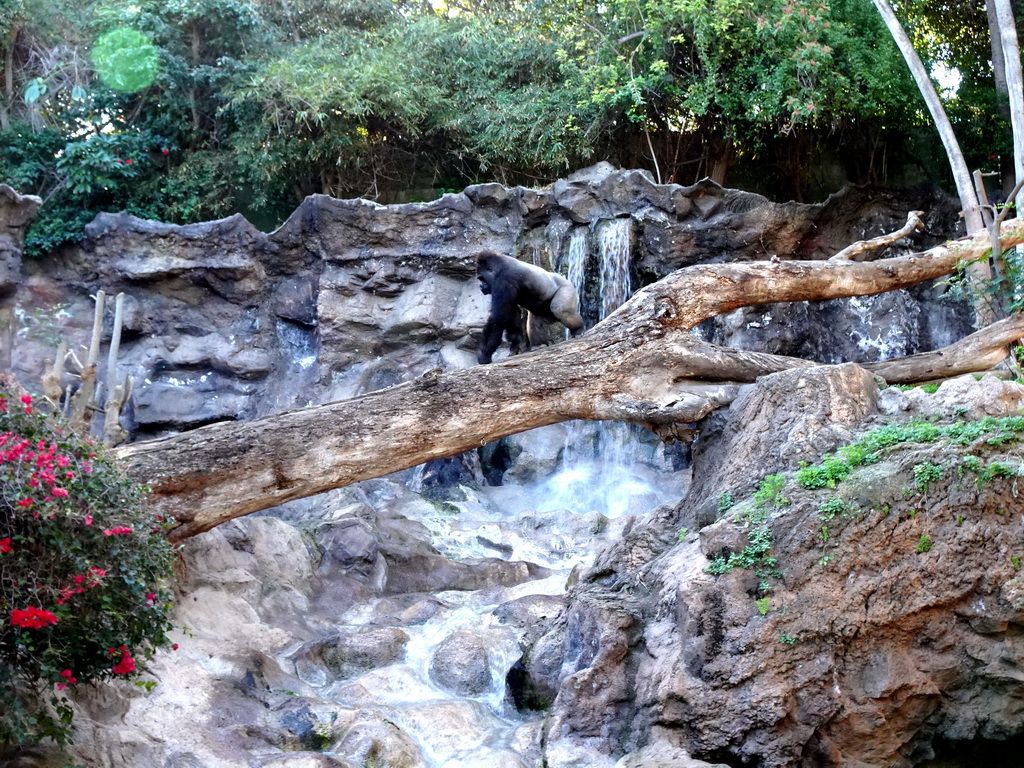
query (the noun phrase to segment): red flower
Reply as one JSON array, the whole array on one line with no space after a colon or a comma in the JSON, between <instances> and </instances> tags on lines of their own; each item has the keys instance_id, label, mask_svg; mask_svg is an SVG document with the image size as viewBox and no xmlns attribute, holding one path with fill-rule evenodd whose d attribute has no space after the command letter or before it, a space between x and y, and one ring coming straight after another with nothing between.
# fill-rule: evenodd
<instances>
[{"instance_id":1,"label":"red flower","mask_svg":"<svg viewBox=\"0 0 1024 768\"><path fill-rule=\"evenodd\" d=\"M103 533L107 536L118 535L127 535L132 533L131 528L123 526L118 526L111 529L105 529Z\"/></svg>"},{"instance_id":2,"label":"red flower","mask_svg":"<svg viewBox=\"0 0 1024 768\"><path fill-rule=\"evenodd\" d=\"M11 613L11 625L35 629L41 628L48 624L57 624L59 619L51 612L33 607L29 607L25 609L14 609Z\"/></svg>"},{"instance_id":3,"label":"red flower","mask_svg":"<svg viewBox=\"0 0 1024 768\"><path fill-rule=\"evenodd\" d=\"M24 405L29 406L32 404L32 397L29 395L23 395L20 399Z\"/></svg>"},{"instance_id":4,"label":"red flower","mask_svg":"<svg viewBox=\"0 0 1024 768\"><path fill-rule=\"evenodd\" d=\"M0 540L0 553L7 553L12 551L11 542L10 536Z\"/></svg>"},{"instance_id":5,"label":"red flower","mask_svg":"<svg viewBox=\"0 0 1024 768\"><path fill-rule=\"evenodd\" d=\"M53 487L51 491L52 495L59 498L64 498L68 496L68 492L66 489L59 487Z\"/></svg>"},{"instance_id":6,"label":"red flower","mask_svg":"<svg viewBox=\"0 0 1024 768\"><path fill-rule=\"evenodd\" d=\"M66 682L57 683L56 687L59 690L63 690L69 686L77 683L77 678L74 677L72 672L70 669L66 669L58 674L63 678L65 678Z\"/></svg>"},{"instance_id":7,"label":"red flower","mask_svg":"<svg viewBox=\"0 0 1024 768\"><path fill-rule=\"evenodd\" d=\"M135 662L131 655L126 651L124 651L119 661L112 669L115 674L126 675L135 670L136 669Z\"/></svg>"},{"instance_id":8,"label":"red flower","mask_svg":"<svg viewBox=\"0 0 1024 768\"><path fill-rule=\"evenodd\" d=\"M17 505L24 508L28 508L33 504L33 500L27 497L17 501Z\"/></svg>"}]
</instances>

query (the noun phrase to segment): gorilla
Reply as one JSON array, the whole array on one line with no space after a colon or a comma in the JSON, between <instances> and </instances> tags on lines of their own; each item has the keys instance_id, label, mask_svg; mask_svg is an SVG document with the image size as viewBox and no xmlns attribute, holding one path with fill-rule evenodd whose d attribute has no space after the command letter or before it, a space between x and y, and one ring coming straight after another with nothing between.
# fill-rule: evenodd
<instances>
[{"instance_id":1,"label":"gorilla","mask_svg":"<svg viewBox=\"0 0 1024 768\"><path fill-rule=\"evenodd\" d=\"M578 310L578 298L574 286L562 276L492 251L484 251L477 255L477 273L482 293L491 296L491 305L478 355L478 361L483 364L490 363L495 351L501 343L503 333L507 335L514 354L522 350L523 334L520 308L527 310L526 341L528 347L540 338L536 320L557 321L565 325L575 337L582 331L583 321Z\"/></svg>"}]
</instances>

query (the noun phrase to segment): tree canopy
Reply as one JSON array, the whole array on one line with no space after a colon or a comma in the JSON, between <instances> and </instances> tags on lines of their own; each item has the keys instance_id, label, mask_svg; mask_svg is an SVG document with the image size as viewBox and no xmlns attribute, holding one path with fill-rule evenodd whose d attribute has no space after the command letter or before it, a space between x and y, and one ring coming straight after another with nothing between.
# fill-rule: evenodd
<instances>
[{"instance_id":1,"label":"tree canopy","mask_svg":"<svg viewBox=\"0 0 1024 768\"><path fill-rule=\"evenodd\" d=\"M662 181L728 180L781 197L812 198L835 190L843 181L898 180L896 168L918 164L940 178L943 166L917 91L874 8L859 0L609 0L605 3L541 0L288 0L138 0L0 0L0 47L4 74L0 104L0 178L47 201L26 242L30 252L41 252L76 236L85 222L101 210L123 210L181 224L241 211L263 228L279 223L305 195L316 192L391 202L491 179L512 183L541 184L598 159L648 169ZM983 5L975 2L944 15L927 3L909 3L907 21L930 60L959 70L962 90L949 94L959 124L969 128L971 161L978 163L1004 151L1008 141L1005 121L992 120L997 101L982 43L988 37Z\"/></svg>"}]
</instances>

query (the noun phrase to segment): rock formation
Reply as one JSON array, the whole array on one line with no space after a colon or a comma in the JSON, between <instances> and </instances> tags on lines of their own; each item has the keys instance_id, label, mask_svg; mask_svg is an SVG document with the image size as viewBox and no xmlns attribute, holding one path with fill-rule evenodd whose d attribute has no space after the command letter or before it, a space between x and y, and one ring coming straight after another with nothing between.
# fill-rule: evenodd
<instances>
[{"instance_id":1,"label":"rock formation","mask_svg":"<svg viewBox=\"0 0 1024 768\"><path fill-rule=\"evenodd\" d=\"M24 264L24 280L0 302L17 319L0 341L13 347L12 368L22 381L36 382L59 337L84 345L92 319L91 294L101 287L108 295L127 294L119 373L133 378L135 395L123 420L134 438L142 439L218 421L248 418L379 389L435 370L469 367L486 313L486 302L472 279L474 253L485 248L515 254L548 266L562 266L576 246L587 281L588 323L595 321L599 255L611 223L626 221L633 288L654 281L672 270L698 262L782 258L820 259L863 237L897 229L911 209L926 210L928 233L916 237L915 247L928 247L951 235L957 206L934 190L885 191L851 188L817 205L775 204L762 197L703 182L690 187L653 184L643 172L603 170L584 179L561 181L544 191L482 184L428 203L382 206L365 201L310 196L276 232L263 234L239 216L202 224L175 227L118 214L103 214L87 227L81 244ZM890 357L941 346L969 330L969 318L960 305L937 299L928 287L865 299L748 308L707 323L701 330L711 342L832 362Z\"/></svg>"},{"instance_id":2,"label":"rock formation","mask_svg":"<svg viewBox=\"0 0 1024 768\"><path fill-rule=\"evenodd\" d=\"M856 365L768 375L708 426L694 460L695 485L681 505L652 515L603 553L570 594L567 610L528 653L527 683L554 696L545 729L548 766L612 766L622 754L656 746L733 766L915 766L932 758L937 741L1005 740L1021 734L1020 713L1024 705L1019 638L1024 620L1024 579L1020 574L1024 523L1018 499L1020 431L952 441L899 443L834 486L808 490L793 479L801 462L817 463L827 451L856 441L868 427L912 417L937 427L988 413L1019 414L1024 387L993 378L952 380L934 395L881 392L885 420L877 411L875 383ZM775 496L759 498L751 492L765 477L777 473L784 479ZM745 553L751 562L715 576L714 561ZM772 561L757 555L758 537L768 537Z\"/></svg>"},{"instance_id":3,"label":"rock formation","mask_svg":"<svg viewBox=\"0 0 1024 768\"><path fill-rule=\"evenodd\" d=\"M1017 413L1024 389L993 377L953 379L933 393L885 389L853 364L775 374L747 387L734 405L699 424L690 489L686 461L651 447L643 473L661 472L670 493L654 493L619 475L601 492L622 504L599 512L580 484L550 508L557 461L591 439L567 424L486 447L479 452L230 522L184 543L177 612L181 647L154 660L154 693L119 684L77 692L77 759L98 768L150 765L162 768L338 768L373 765L383 768L635 768L721 766L919 766L951 744L1021 737L1022 519L1015 491L1021 463L1014 439L899 444L831 488L804 489L794 472L888 421L943 423ZM558 267L583 242L591 299L597 290L594 266L606 229L627 217L634 287L698 261L825 257L859 238L897 229L910 209L928 210L928 229L914 247L925 247L950 235L956 206L933 192L848 190L819 205L780 204L713 184L655 186L643 173L605 171L536 190L482 184L431 203L385 206L313 196L274 233L258 232L240 217L182 228L110 214L91 223L81 245L26 264L0 297L11 324L0 332L18 377L32 386L58 334L85 341L95 289L128 294L121 372L136 381L131 431L139 439L226 419L242 419L377 389L430 371L470 365L487 310L472 278L472 254L487 247ZM923 288L870 300L768 306L725 315L700 329L714 342L829 361L916 352L964 334L970 321L963 307ZM18 758L24 768L63 764L43 754ZM763 479L782 476L769 495Z\"/></svg>"}]
</instances>

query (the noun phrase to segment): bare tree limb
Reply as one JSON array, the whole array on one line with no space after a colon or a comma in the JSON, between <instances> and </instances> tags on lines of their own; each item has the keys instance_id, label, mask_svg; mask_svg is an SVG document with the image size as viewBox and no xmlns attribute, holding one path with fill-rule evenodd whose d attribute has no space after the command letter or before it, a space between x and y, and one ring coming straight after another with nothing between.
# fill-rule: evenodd
<instances>
[{"instance_id":1,"label":"bare tree limb","mask_svg":"<svg viewBox=\"0 0 1024 768\"><path fill-rule=\"evenodd\" d=\"M739 384L787 368L817 365L810 361L718 347L699 340L689 331L703 320L741 306L786 301L816 300L878 293L908 286L952 272L960 262L988 256L987 234L941 246L924 253L872 262L792 261L699 265L678 271L636 293L627 303L582 337L498 363L432 376L350 399L240 423L219 423L178 435L117 448L133 478L151 487L156 509L179 522L172 535L179 539L207 530L228 519L461 452L517 432L572 419L616 419L643 424L671 437L681 423L696 421L734 399ZM1024 242L1024 220L1015 220L1004 227L1003 246ZM894 360L894 376L903 376Z\"/></svg>"},{"instance_id":2,"label":"bare tree limb","mask_svg":"<svg viewBox=\"0 0 1024 768\"><path fill-rule=\"evenodd\" d=\"M1008 346L1024 336L1024 316L1017 314L1001 320L942 349L898 359L861 364L864 368L881 377L889 384L911 383L954 376L992 368L1006 358L1009 354Z\"/></svg>"},{"instance_id":3,"label":"bare tree limb","mask_svg":"<svg viewBox=\"0 0 1024 768\"><path fill-rule=\"evenodd\" d=\"M924 211L913 211L908 214L906 225L895 232L868 240L855 243L832 256L830 261L852 260L854 256L883 248L916 231L923 230L924 225L920 217L924 215Z\"/></svg>"}]
</instances>

